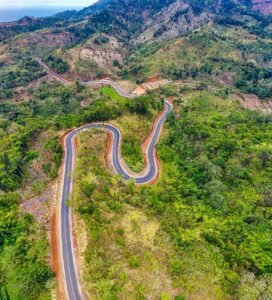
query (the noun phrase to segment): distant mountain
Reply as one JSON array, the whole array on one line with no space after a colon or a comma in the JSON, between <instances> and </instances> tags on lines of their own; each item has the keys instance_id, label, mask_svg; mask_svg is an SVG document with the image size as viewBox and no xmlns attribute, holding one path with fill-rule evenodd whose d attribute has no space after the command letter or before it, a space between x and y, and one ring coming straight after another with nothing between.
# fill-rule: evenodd
<instances>
[{"instance_id":1,"label":"distant mountain","mask_svg":"<svg viewBox=\"0 0 272 300\"><path fill-rule=\"evenodd\" d=\"M252 14L257 15L260 22L267 22L266 18L270 18L271 22L271 16L265 17L252 9L259 10L267 14L271 13L272 9L272 0L176 0L101 0L96 3L79 11L66 11L50 17L38 19L34 22L29 20L14 22L8 25L2 24L1 27L0 39L4 39L19 33L33 31L48 27L59 29L69 26L70 30L74 32L77 36L82 36L86 37L96 31L108 33L116 35L120 38L127 40L147 41L154 39L163 39L174 38L187 33L189 31L198 28L215 20L223 22L240 24L244 22L244 18L239 18L239 15ZM82 20L88 24L82 26Z\"/></svg>"},{"instance_id":2,"label":"distant mountain","mask_svg":"<svg viewBox=\"0 0 272 300\"><path fill-rule=\"evenodd\" d=\"M61 15L69 19L78 20L86 19L88 24L80 28L81 33L77 31L75 23L74 30L79 36L85 29L86 33L98 31L117 36L122 39L140 42L144 42L159 38L159 40L173 38L183 35L192 30L203 26L212 21L248 26L246 25L243 17L238 17L246 14L255 15L259 13L253 11L254 6L251 0L237 0L235 1L227 0L139 0L101 0L93 5L71 15ZM260 15L258 18L262 23L265 18ZM56 17L60 17L59 13Z\"/></svg>"}]
</instances>

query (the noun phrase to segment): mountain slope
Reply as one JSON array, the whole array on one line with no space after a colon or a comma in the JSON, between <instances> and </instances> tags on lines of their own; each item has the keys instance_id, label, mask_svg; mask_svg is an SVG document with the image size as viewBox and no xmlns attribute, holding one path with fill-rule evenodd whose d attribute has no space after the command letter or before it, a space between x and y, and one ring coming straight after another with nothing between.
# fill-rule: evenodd
<instances>
[{"instance_id":1,"label":"mountain slope","mask_svg":"<svg viewBox=\"0 0 272 300\"><path fill-rule=\"evenodd\" d=\"M113 33L115 31L117 35L128 39L135 38L141 34L139 40L145 41L155 37L166 38L171 38L179 36L186 33L191 30L197 28L218 17L223 18L227 18L229 22L233 22L231 15L240 14L256 14L259 23L272 21L269 17L265 17L251 10L251 8L258 8L259 4L265 8L266 12L270 11L269 5L265 2L256 2L252 3L248 0L240 1L203 0L199 1L193 0L165 0L161 1L155 0L101 0L91 6L78 11L67 11L48 18L34 19L30 18L16 22L6 23L0 24L0 41L19 33L33 31L45 28L51 28L57 30L68 27L79 35L81 35L78 29L85 31L85 36L93 33L94 31L101 30ZM78 26L83 20L87 23L85 27ZM240 21L242 25L247 25L242 21ZM254 27L258 27L257 23Z\"/></svg>"},{"instance_id":2,"label":"mountain slope","mask_svg":"<svg viewBox=\"0 0 272 300\"><path fill-rule=\"evenodd\" d=\"M184 79L185 73L189 79L193 74L204 79L208 77L213 79L227 77L232 78L229 82L247 92L253 92L262 97L271 96L271 78L269 69L272 64L271 57L272 17L259 14L251 9L253 3L249 1L187 0L166 0L162 1L154 0L103 0L78 12L73 11L59 14L51 18L33 20L28 18L19 22L12 33L12 24L6 27L9 36L25 30L27 32L9 40L9 48L3 44L2 52L3 64L8 65L9 60L14 62L22 55L30 55L40 57L46 57L53 52L55 56L67 62L70 66L66 75L72 79L86 80L105 76L126 77L135 78L140 81L151 75L152 71L162 73L174 79ZM190 64L190 53L185 54L189 62L184 66L179 57L182 51L175 51L176 47L164 46L186 36L194 48L199 47L199 56ZM163 60L155 67L153 57L159 57L160 49L164 50ZM228 53L220 52L220 45L226 45L232 50ZM145 47L150 49L147 62L143 56ZM218 54L208 53L209 47L217 49ZM194 30L200 30L203 34L191 35ZM142 54L137 53L137 49L143 49ZM152 61L154 67L148 69ZM6 30L1 30L3 36ZM181 44L186 45L190 48L189 43ZM187 72L188 67L193 69ZM167 61L168 57L171 65Z\"/></svg>"}]
</instances>

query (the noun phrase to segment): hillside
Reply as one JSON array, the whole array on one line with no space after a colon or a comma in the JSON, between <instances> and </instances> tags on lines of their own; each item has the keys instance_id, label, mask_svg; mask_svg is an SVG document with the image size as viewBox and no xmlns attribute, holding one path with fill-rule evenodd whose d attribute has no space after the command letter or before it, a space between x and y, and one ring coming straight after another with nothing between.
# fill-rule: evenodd
<instances>
[{"instance_id":1,"label":"hillside","mask_svg":"<svg viewBox=\"0 0 272 300\"><path fill-rule=\"evenodd\" d=\"M268 0L253 0L252 3L252 5L253 9L258 10L265 14L272 14L272 1Z\"/></svg>"},{"instance_id":2,"label":"hillside","mask_svg":"<svg viewBox=\"0 0 272 300\"><path fill-rule=\"evenodd\" d=\"M145 58L140 52L146 51L156 57L162 49L165 57L171 58L172 64L176 64L173 69L164 58L162 67L153 68L152 72L161 72L174 79L192 78L192 72L186 72L186 68L193 70L194 76L205 75L213 79L231 76L233 85L237 87L244 86L241 90L247 93L255 93L262 98L269 97L271 93L270 81L271 51L271 17L262 15L253 11L242 3L236 4L230 1L216 2L172 1L167 1L133 1L103 1L81 11L59 14L54 17L40 20L24 20L15 25L2 25L5 29L0 33L10 35L19 32L26 32L3 42L1 49L0 63L7 66L22 55L27 55L46 58L49 52L69 64L66 75L72 79L76 78L86 80L110 75L117 78L133 75L138 80L143 80L145 74L152 75L147 69L148 63L144 63L144 70L140 70L142 66L139 57ZM172 47L178 39L183 39L187 41L181 51L186 52L186 48L191 46L199 52L194 58L193 66L189 64L178 66L180 53L173 51L177 47ZM217 53L207 53L212 49L218 48ZM192 32L196 29L202 31L193 36ZM169 74L168 67L177 74ZM180 68L184 68L182 74L178 75ZM220 46L226 51L220 53ZM137 68L133 65L136 58Z\"/></svg>"},{"instance_id":3,"label":"hillside","mask_svg":"<svg viewBox=\"0 0 272 300\"><path fill-rule=\"evenodd\" d=\"M138 185L115 174L110 161L111 135L100 128L92 131L85 131L76 138L77 149L73 174L68 174L67 181L73 180L73 192L65 200L65 207L72 209L76 257L80 281L87 299L217 299L270 299L272 295L271 181L272 143L272 5L268 0L102 0L79 11L67 11L51 17L38 19L26 17L16 22L0 23L0 290L0 299L61 299L64 284L58 239L59 195L63 184L62 177L64 158L65 134L80 126L94 122L107 122L118 128L122 137L120 151L121 161L134 175L137 171L141 175L146 162L143 155L157 120L162 114L164 99L173 104L173 112L168 117L157 146L158 173L152 184ZM111 86L101 86L104 78L112 78ZM40 61L47 65L47 69L41 66Z\"/></svg>"}]
</instances>

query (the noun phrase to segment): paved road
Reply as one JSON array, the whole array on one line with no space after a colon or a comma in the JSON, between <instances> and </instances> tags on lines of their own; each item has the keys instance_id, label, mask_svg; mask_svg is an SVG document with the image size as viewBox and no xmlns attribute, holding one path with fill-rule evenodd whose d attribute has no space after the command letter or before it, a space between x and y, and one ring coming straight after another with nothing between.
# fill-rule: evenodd
<instances>
[{"instance_id":1,"label":"paved road","mask_svg":"<svg viewBox=\"0 0 272 300\"><path fill-rule=\"evenodd\" d=\"M87 124L70 132L65 138L64 144L65 150L65 157L60 198L60 232L61 254L63 271L65 279L65 287L68 300L78 300L85 299L76 270L76 261L74 253L72 227L72 210L70 206L67 206L67 201L69 201L71 196L73 180L72 179L75 155L74 142L75 137L82 131L97 128L103 129L109 132L112 136L111 163L116 173L120 174L125 180L134 179L137 184L145 184L150 182L155 179L158 173L158 167L155 155L155 147L159 137L162 128L167 116L172 111L172 106L169 102L165 102L164 110L154 125L152 136L147 146L147 164L146 171L140 176L135 176L129 173L122 163L120 155L121 151L121 134L118 128L110 124L98 123ZM124 92L118 84L109 79L82 83L88 86L93 86L101 84L106 85L110 85L122 96L129 98L135 97L135 95ZM70 82L55 72L40 60L38 60L40 64L58 80L65 84Z\"/></svg>"},{"instance_id":2,"label":"paved road","mask_svg":"<svg viewBox=\"0 0 272 300\"><path fill-rule=\"evenodd\" d=\"M59 81L65 84L69 84L70 82L69 80L65 79L62 75L58 73L53 70L47 65L39 58L38 60L37 58L37 60L42 67L46 69L48 73L49 73Z\"/></svg>"},{"instance_id":3,"label":"paved road","mask_svg":"<svg viewBox=\"0 0 272 300\"><path fill-rule=\"evenodd\" d=\"M103 86L108 85L112 86L119 94L120 95L127 98L133 98L138 95L134 94L129 94L122 90L122 89L117 83L110 79L100 79L102 80L88 81L84 82L80 82L82 85L90 87L93 87L101 85Z\"/></svg>"},{"instance_id":4,"label":"paved road","mask_svg":"<svg viewBox=\"0 0 272 300\"><path fill-rule=\"evenodd\" d=\"M134 94L130 94L126 92L114 81L108 78L106 79L97 80L87 81L80 81L80 85L81 84L88 87L95 87L109 85L113 87L121 96L128 98L132 98L138 95ZM37 60L42 67L46 69L47 72L51 74L54 78L61 82L65 84L67 84L71 83L71 82L61 75L53 70L47 65L39 58Z\"/></svg>"},{"instance_id":5,"label":"paved road","mask_svg":"<svg viewBox=\"0 0 272 300\"><path fill-rule=\"evenodd\" d=\"M83 299L82 293L79 281L76 271L76 264L73 251L72 236L71 225L72 227L71 214L71 208L65 204L70 198L72 187L73 162L75 153L74 144L74 138L82 131L94 128L101 128L111 133L112 137L111 162L115 172L121 175L126 180L134 178L137 184L144 184L150 182L157 176L158 166L155 157L155 146L162 128L167 116L172 109L171 103L166 102L164 111L157 122L147 149L147 170L144 175L137 177L132 176L123 167L120 159L121 135L120 131L115 126L108 124L97 123L85 125L71 132L66 136L65 143L65 159L64 172L62 184L61 203L61 236L62 250L63 264L66 286L69 300L76 300Z\"/></svg>"}]
</instances>

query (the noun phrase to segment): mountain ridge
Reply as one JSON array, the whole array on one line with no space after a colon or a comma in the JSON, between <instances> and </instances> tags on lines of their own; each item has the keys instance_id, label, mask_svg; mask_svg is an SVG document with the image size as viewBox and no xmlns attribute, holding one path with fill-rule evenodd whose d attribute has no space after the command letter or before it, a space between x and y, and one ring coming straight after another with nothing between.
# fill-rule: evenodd
<instances>
[{"instance_id":1,"label":"mountain ridge","mask_svg":"<svg viewBox=\"0 0 272 300\"><path fill-rule=\"evenodd\" d=\"M231 14L251 14L255 15L260 19L266 20L268 18L271 22L271 17L269 14L272 10L267 4L271 2L267 0L248 1L248 0L237 1L205 0L198 1L194 0L165 0L161 1L155 0L139 0L135 1L127 0L101 0L79 11L65 11L50 17L35 19L30 18L14 22L0 24L1 28L0 41L13 36L18 33L34 31L40 29L51 27L58 29L64 28L67 23L75 24L84 19L95 27L100 22L100 26L109 27L109 30L116 30L121 32L130 31L129 37L126 33L126 38L131 38L141 34L145 36L144 31L146 31L149 40L151 39L150 30L157 36L163 35L161 38L172 38L204 25L217 17L221 18L227 15L232 23ZM256 8L268 15L267 16L260 14L252 9ZM148 30L149 25L155 29ZM162 27L155 23L162 23ZM142 36L139 40L146 40Z\"/></svg>"}]
</instances>

